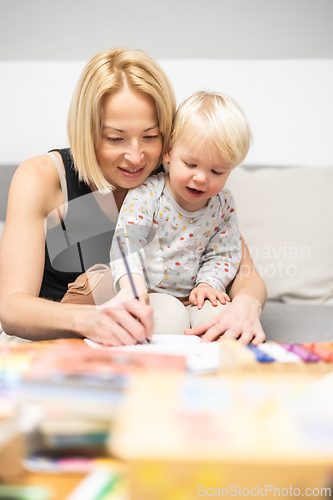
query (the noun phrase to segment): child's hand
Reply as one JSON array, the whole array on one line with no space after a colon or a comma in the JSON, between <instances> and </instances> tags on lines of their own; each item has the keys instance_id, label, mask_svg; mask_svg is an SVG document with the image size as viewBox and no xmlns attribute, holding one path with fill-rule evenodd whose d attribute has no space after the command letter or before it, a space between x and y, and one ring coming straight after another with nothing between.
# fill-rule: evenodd
<instances>
[{"instance_id":1,"label":"child's hand","mask_svg":"<svg viewBox=\"0 0 333 500\"><path fill-rule=\"evenodd\" d=\"M147 289L146 289L144 280L142 276L138 274L132 274L132 278L137 292L139 300L143 303L149 305L149 297ZM128 277L129 276L125 275L120 278L119 283L121 289L119 293L120 297L124 296L125 298L128 296L133 298L133 293L131 285Z\"/></svg>"},{"instance_id":2,"label":"child's hand","mask_svg":"<svg viewBox=\"0 0 333 500\"><path fill-rule=\"evenodd\" d=\"M195 305L200 309L203 307L204 301L206 298L209 299L213 306L217 306L217 298L221 304L226 304L226 302L230 302L230 297L224 292L219 291L215 289L209 285L205 283L199 283L199 285L192 290L189 297L189 301Z\"/></svg>"},{"instance_id":3,"label":"child's hand","mask_svg":"<svg viewBox=\"0 0 333 500\"><path fill-rule=\"evenodd\" d=\"M133 298L133 292L131 287L124 286L118 293L117 296L120 302L121 302L129 300L129 298ZM147 290L145 291L141 290L139 291L137 290L138 294L138 298L141 303L149 305L149 296Z\"/></svg>"}]
</instances>

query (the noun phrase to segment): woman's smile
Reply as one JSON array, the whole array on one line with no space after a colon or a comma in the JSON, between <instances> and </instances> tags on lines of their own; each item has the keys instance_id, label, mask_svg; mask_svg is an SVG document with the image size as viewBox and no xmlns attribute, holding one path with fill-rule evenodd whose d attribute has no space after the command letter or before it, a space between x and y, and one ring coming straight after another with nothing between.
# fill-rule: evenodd
<instances>
[{"instance_id":1,"label":"woman's smile","mask_svg":"<svg viewBox=\"0 0 333 500\"><path fill-rule=\"evenodd\" d=\"M130 179L131 178L135 178L140 177L144 170L145 170L145 166L141 166L143 167L135 168L137 169L131 168L133 169L129 168L118 167L118 169L122 172L124 176Z\"/></svg>"}]
</instances>

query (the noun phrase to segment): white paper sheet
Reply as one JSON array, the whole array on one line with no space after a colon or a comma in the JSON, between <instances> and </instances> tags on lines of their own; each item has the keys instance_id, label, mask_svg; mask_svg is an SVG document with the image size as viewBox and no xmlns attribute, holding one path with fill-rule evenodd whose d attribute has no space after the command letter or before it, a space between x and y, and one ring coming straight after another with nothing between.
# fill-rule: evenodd
<instances>
[{"instance_id":1,"label":"white paper sheet","mask_svg":"<svg viewBox=\"0 0 333 500\"><path fill-rule=\"evenodd\" d=\"M212 372L217 371L219 364L219 342L203 343L200 342L200 338L196 336L174 335L154 335L150 344L146 343L128 346L114 347L107 347L87 339L84 340L89 346L95 349L102 349L122 351L159 353L166 354L181 355L186 357L187 363L187 370L193 372Z\"/></svg>"}]
</instances>

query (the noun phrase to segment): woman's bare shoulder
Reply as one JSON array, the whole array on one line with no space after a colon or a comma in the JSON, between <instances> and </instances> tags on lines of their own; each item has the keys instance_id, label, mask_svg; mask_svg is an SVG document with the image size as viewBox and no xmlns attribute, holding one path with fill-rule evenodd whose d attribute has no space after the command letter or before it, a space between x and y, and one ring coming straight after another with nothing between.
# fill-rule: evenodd
<instances>
[{"instance_id":1,"label":"woman's bare shoulder","mask_svg":"<svg viewBox=\"0 0 333 500\"><path fill-rule=\"evenodd\" d=\"M11 184L9 196L9 204L12 202L17 203L22 197L26 203L30 199L34 201L34 206L41 208L42 212L47 214L63 203L63 199L60 182L59 174L52 160L48 155L44 154L27 160L20 164L15 173Z\"/></svg>"},{"instance_id":2,"label":"woman's bare shoulder","mask_svg":"<svg viewBox=\"0 0 333 500\"><path fill-rule=\"evenodd\" d=\"M33 181L40 179L42 182L49 181L51 185L54 183L56 184L60 182L58 173L54 164L51 158L48 155L44 154L27 160L20 164L15 173L15 178L23 179L25 177L29 178ZM61 161L60 154L59 156Z\"/></svg>"}]
</instances>

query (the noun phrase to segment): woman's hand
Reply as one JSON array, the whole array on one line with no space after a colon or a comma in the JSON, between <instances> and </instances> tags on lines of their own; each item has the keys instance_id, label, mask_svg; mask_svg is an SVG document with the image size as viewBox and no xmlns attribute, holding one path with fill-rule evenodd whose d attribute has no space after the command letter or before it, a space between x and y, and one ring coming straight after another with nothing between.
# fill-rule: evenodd
<instances>
[{"instance_id":1,"label":"woman's hand","mask_svg":"<svg viewBox=\"0 0 333 500\"><path fill-rule=\"evenodd\" d=\"M202 309L205 299L209 299L213 306L217 307L217 298L221 304L226 304L226 302L230 302L230 297L224 292L218 291L220 290L215 289L206 283L199 283L191 292L189 298L190 303L197 305L198 309Z\"/></svg>"},{"instance_id":2,"label":"woman's hand","mask_svg":"<svg viewBox=\"0 0 333 500\"><path fill-rule=\"evenodd\" d=\"M153 332L153 308L134 298L132 294L126 296L125 292L121 291L118 295L101 306L88 310L78 312L75 323L73 326L78 335L92 340L98 343L111 346L132 345L142 342L147 339L151 339Z\"/></svg>"},{"instance_id":3,"label":"woman's hand","mask_svg":"<svg viewBox=\"0 0 333 500\"><path fill-rule=\"evenodd\" d=\"M252 296L245 294L238 294L226 309L218 315L207 322L192 329L186 330L184 333L188 335L202 335L202 342L210 342L221 337L228 339L238 339L241 343L246 344L252 341L252 344L257 345L261 343L266 339L260 322L261 306L260 302Z\"/></svg>"}]
</instances>

